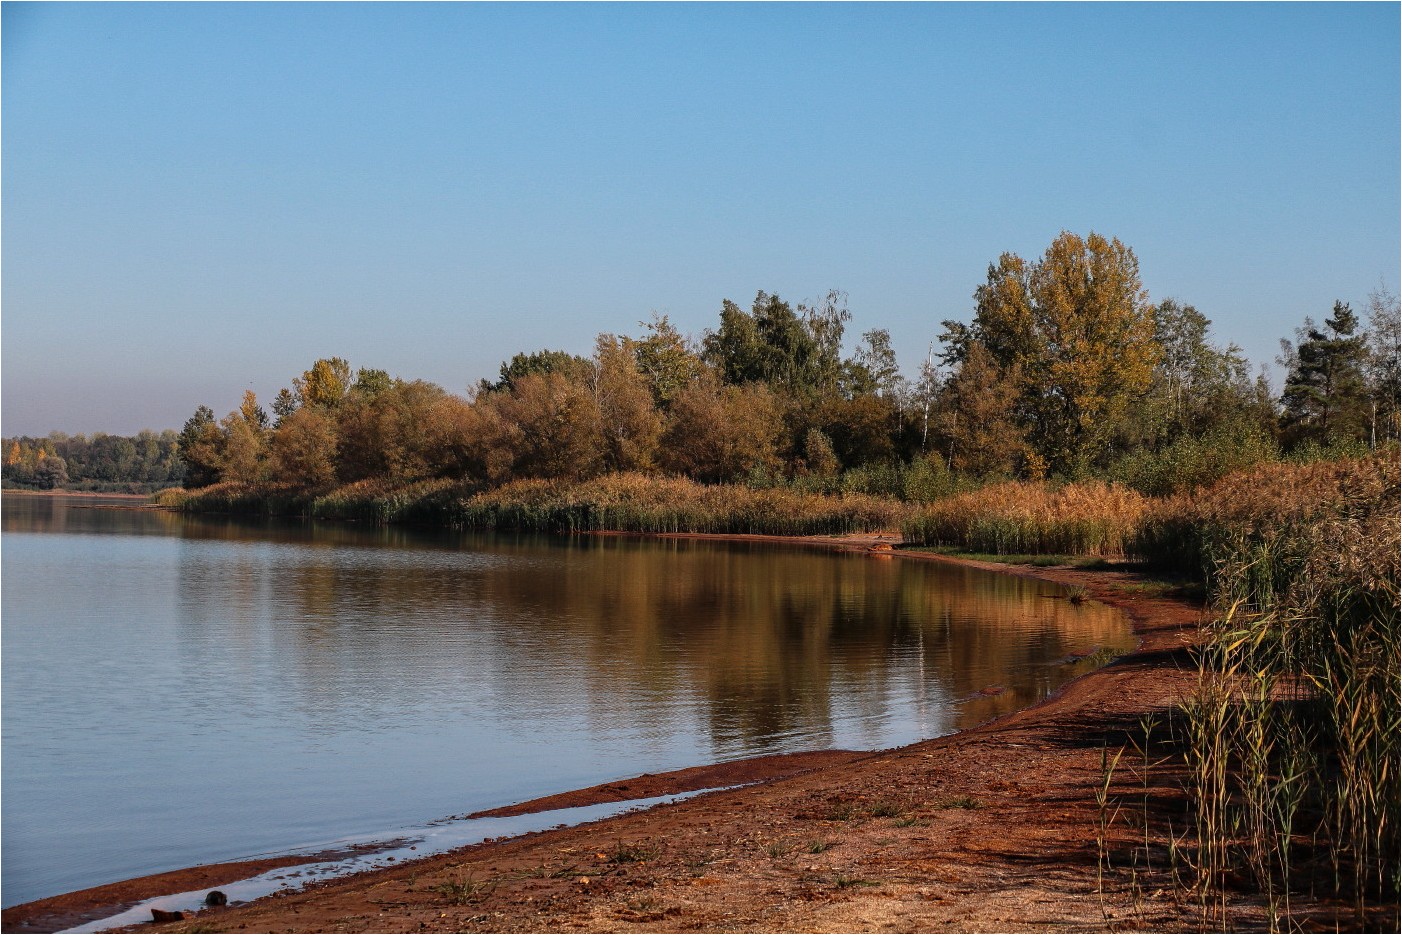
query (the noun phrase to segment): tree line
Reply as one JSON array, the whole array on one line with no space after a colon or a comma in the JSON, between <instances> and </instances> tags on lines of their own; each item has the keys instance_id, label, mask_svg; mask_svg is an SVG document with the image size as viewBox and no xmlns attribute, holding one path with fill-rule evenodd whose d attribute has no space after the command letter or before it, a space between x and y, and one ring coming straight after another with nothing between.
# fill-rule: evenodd
<instances>
[{"instance_id":1,"label":"tree line","mask_svg":"<svg viewBox=\"0 0 1402 935\"><path fill-rule=\"evenodd\" d=\"M3 478L6 486L36 489L68 488L72 489L146 492L183 483L185 476L185 465L179 454L179 435L173 430L158 432L144 430L131 437L96 433L89 436L54 432L45 437L17 436L0 440L0 448L3 452Z\"/></svg>"},{"instance_id":2,"label":"tree line","mask_svg":"<svg viewBox=\"0 0 1402 935\"><path fill-rule=\"evenodd\" d=\"M975 292L972 322L949 321L914 381L902 376L886 330L864 331L851 354L844 351L851 315L842 292L794 304L761 290L747 309L726 299L715 327L693 340L657 314L635 336L600 334L589 357L553 350L517 354L465 396L332 357L317 361L277 394L268 413L252 392L222 420L202 405L178 434L189 488L227 481L321 489L376 477L402 483L451 476L491 487L518 478L582 479L618 471L676 473L696 480L873 492L922 498L988 479L1101 476L1158 494L1212 478L1203 475L1294 451L1375 448L1398 439L1398 299L1382 291L1372 296L1366 324L1343 302L1320 325L1307 318L1280 357L1288 378L1279 398L1235 346L1215 343L1207 316L1174 298L1152 303L1141 285L1136 256L1117 239L1062 233L1037 260L1001 255Z\"/></svg>"}]
</instances>

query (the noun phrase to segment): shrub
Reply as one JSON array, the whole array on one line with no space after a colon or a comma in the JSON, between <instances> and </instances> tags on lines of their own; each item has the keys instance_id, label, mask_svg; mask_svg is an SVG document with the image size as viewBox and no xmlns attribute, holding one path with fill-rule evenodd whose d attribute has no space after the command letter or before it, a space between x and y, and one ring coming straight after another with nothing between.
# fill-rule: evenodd
<instances>
[{"instance_id":1,"label":"shrub","mask_svg":"<svg viewBox=\"0 0 1402 935\"><path fill-rule=\"evenodd\" d=\"M1280 453L1274 438L1258 427L1222 429L1199 436L1185 436L1157 452L1141 449L1122 456L1107 469L1106 478L1150 496L1167 496L1214 483L1232 473L1247 469L1259 463L1279 461Z\"/></svg>"},{"instance_id":2,"label":"shrub","mask_svg":"<svg viewBox=\"0 0 1402 935\"><path fill-rule=\"evenodd\" d=\"M979 483L969 478L951 471L940 456L932 454L914 459L903 473L901 494L904 500L913 503L927 503L961 492L976 489Z\"/></svg>"}]
</instances>

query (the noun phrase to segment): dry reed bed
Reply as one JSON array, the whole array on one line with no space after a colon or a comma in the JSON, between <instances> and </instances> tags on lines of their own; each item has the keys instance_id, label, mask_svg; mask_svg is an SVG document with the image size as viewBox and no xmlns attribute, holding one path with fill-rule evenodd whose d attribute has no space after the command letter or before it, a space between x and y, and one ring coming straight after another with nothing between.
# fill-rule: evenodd
<instances>
[{"instance_id":1,"label":"dry reed bed","mask_svg":"<svg viewBox=\"0 0 1402 935\"><path fill-rule=\"evenodd\" d=\"M519 480L487 491L445 478L404 485L372 479L346 485L317 496L284 489L221 484L194 491L167 491L155 500L160 504L189 511L307 516L311 518L386 523L418 523L474 529L503 529L564 533L601 530L652 533L698 532L735 534L824 535L898 528L907 511L901 503L861 494L826 495L783 489L755 489L734 485L704 485L682 478L617 473L581 482L550 480Z\"/></svg>"},{"instance_id":2,"label":"dry reed bed","mask_svg":"<svg viewBox=\"0 0 1402 935\"><path fill-rule=\"evenodd\" d=\"M1230 476L1208 488L1159 500L1143 517L1130 544L1130 552L1158 567L1197 577L1216 587L1219 565L1244 548L1273 551L1303 547L1309 538L1309 529L1320 523L1346 523L1376 515L1387 504L1397 507L1398 461L1396 451L1368 458L1298 464L1268 463ZM1268 578L1252 577L1239 583L1261 593L1236 595L1251 600L1266 599L1289 583ZM1272 562L1257 570L1260 575L1276 570L1281 563Z\"/></svg>"},{"instance_id":3,"label":"dry reed bed","mask_svg":"<svg viewBox=\"0 0 1402 935\"><path fill-rule=\"evenodd\" d=\"M1231 477L1211 488L1158 503L1142 525L1133 550L1164 565L1201 575L1220 614L1205 629L1199 664L1199 688L1183 713L1195 829L1184 851L1207 922L1223 918L1224 880L1245 879L1266 899L1274 929L1298 928L1291 906L1301 894L1334 894L1352 903L1352 927L1377 926L1379 906L1394 918L1381 924L1395 927L1399 877L1399 736L1402 732L1399 590L1399 472L1396 452L1364 459L1296 466L1270 465Z\"/></svg>"},{"instance_id":4,"label":"dry reed bed","mask_svg":"<svg viewBox=\"0 0 1402 935\"><path fill-rule=\"evenodd\" d=\"M930 546L949 546L998 555L1023 554L1068 554L1094 556L1120 556L1150 502L1137 492L1119 485L1090 481L1062 486L1038 482L1008 482L949 497L923 509L903 526L905 538L912 543Z\"/></svg>"},{"instance_id":5,"label":"dry reed bed","mask_svg":"<svg viewBox=\"0 0 1402 935\"><path fill-rule=\"evenodd\" d=\"M524 480L473 495L457 505L456 524L471 528L504 528L564 532L604 530L651 533L701 532L707 533L795 535L833 534L896 528L905 511L899 503L859 494L825 495L781 489L756 489L731 485L704 485L683 478L617 474L577 483Z\"/></svg>"}]
</instances>

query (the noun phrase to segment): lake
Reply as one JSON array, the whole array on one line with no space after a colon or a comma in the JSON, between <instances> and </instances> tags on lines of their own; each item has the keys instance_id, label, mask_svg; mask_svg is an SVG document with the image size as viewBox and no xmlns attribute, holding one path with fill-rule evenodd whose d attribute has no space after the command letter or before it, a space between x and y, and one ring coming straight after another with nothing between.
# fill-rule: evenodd
<instances>
[{"instance_id":1,"label":"lake","mask_svg":"<svg viewBox=\"0 0 1402 935\"><path fill-rule=\"evenodd\" d=\"M1093 602L1073 604L1053 585L950 565L776 544L607 537L560 538L188 516L131 508L133 501L5 496L3 500L3 800L3 905L129 877L415 826L437 819L633 775L761 754L830 748L885 748L951 732L1036 701L1086 669L1066 657L1099 648L1126 649L1135 643L1120 613Z\"/></svg>"}]
</instances>

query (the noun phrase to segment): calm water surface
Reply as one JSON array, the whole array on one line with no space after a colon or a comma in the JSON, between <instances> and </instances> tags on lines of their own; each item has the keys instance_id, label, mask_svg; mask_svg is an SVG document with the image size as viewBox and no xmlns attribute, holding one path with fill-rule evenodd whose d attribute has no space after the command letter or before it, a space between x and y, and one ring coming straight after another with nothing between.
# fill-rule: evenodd
<instances>
[{"instance_id":1,"label":"calm water surface","mask_svg":"<svg viewBox=\"0 0 1402 935\"><path fill-rule=\"evenodd\" d=\"M1071 605L1051 585L942 565L758 544L464 534L185 517L76 499L5 496L3 503L3 905L133 876L397 828L617 778L757 754L838 747L878 749L950 732L1035 701L1084 668L1063 662L1072 653L1134 644L1120 614L1098 604Z\"/></svg>"}]
</instances>

